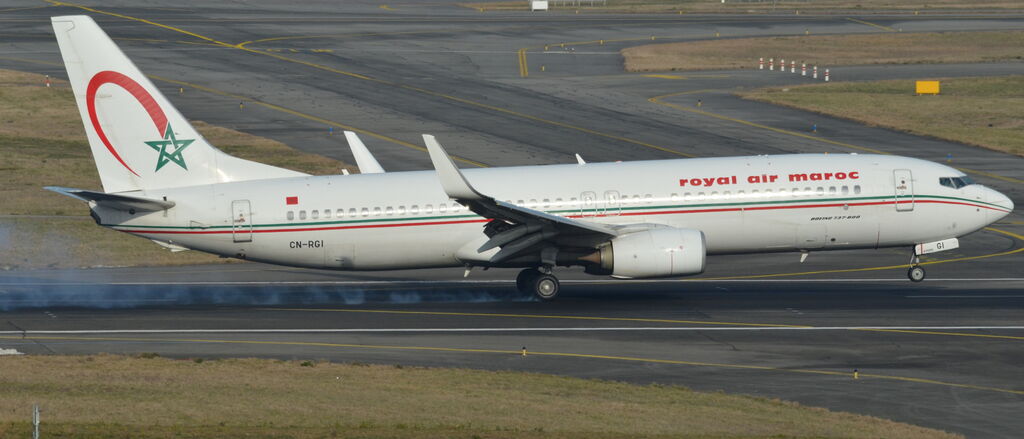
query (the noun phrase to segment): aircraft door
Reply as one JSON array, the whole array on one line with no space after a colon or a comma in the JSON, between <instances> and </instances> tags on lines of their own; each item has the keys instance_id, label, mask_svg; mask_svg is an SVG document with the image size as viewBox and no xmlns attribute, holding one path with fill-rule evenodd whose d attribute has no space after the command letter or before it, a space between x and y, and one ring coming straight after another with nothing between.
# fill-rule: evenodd
<instances>
[{"instance_id":1,"label":"aircraft door","mask_svg":"<svg viewBox=\"0 0 1024 439\"><path fill-rule=\"evenodd\" d=\"M906 169L898 169L894 171L895 198L897 211L912 211L914 208L914 195L911 171Z\"/></svg>"},{"instance_id":2,"label":"aircraft door","mask_svg":"<svg viewBox=\"0 0 1024 439\"><path fill-rule=\"evenodd\" d=\"M236 200L232 202L232 219L231 217L233 242L252 242L252 216L250 200Z\"/></svg>"},{"instance_id":3,"label":"aircraft door","mask_svg":"<svg viewBox=\"0 0 1024 439\"><path fill-rule=\"evenodd\" d=\"M597 215L596 194L590 191L581 193L580 199L581 202L580 207L580 215L583 217L592 217Z\"/></svg>"},{"instance_id":4,"label":"aircraft door","mask_svg":"<svg viewBox=\"0 0 1024 439\"><path fill-rule=\"evenodd\" d=\"M621 197L618 191L606 191L604 195L605 195L605 200L604 215L609 216L616 216L620 215L621 211Z\"/></svg>"}]
</instances>

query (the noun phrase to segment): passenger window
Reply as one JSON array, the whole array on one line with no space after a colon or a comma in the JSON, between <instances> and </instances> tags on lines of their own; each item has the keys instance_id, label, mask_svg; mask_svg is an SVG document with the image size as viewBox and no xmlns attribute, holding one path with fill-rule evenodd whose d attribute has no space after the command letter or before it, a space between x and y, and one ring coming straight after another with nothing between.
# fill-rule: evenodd
<instances>
[{"instance_id":1,"label":"passenger window","mask_svg":"<svg viewBox=\"0 0 1024 439\"><path fill-rule=\"evenodd\" d=\"M823 196L825 193L825 191L823 187L817 187L817 188L816 192L818 196Z\"/></svg>"},{"instance_id":2,"label":"passenger window","mask_svg":"<svg viewBox=\"0 0 1024 439\"><path fill-rule=\"evenodd\" d=\"M860 194L861 192L861 188L859 185L855 185L854 188L854 193L856 194Z\"/></svg>"},{"instance_id":3,"label":"passenger window","mask_svg":"<svg viewBox=\"0 0 1024 439\"><path fill-rule=\"evenodd\" d=\"M525 200L519 199L521 200L517 200L516 204L519 206L525 206L524 201Z\"/></svg>"},{"instance_id":4,"label":"passenger window","mask_svg":"<svg viewBox=\"0 0 1024 439\"><path fill-rule=\"evenodd\" d=\"M332 213L331 209L325 209L324 212L324 218L330 218Z\"/></svg>"},{"instance_id":5,"label":"passenger window","mask_svg":"<svg viewBox=\"0 0 1024 439\"><path fill-rule=\"evenodd\" d=\"M392 206L387 206L385 209L385 213L387 216L391 216L394 214L394 210Z\"/></svg>"},{"instance_id":6,"label":"passenger window","mask_svg":"<svg viewBox=\"0 0 1024 439\"><path fill-rule=\"evenodd\" d=\"M646 194L644 197L644 202L648 204L654 203L653 202L653 196L650 194Z\"/></svg>"},{"instance_id":7,"label":"passenger window","mask_svg":"<svg viewBox=\"0 0 1024 439\"><path fill-rule=\"evenodd\" d=\"M430 204L428 204L424 206L424 213L427 214L432 214L433 212L433 206Z\"/></svg>"},{"instance_id":8,"label":"passenger window","mask_svg":"<svg viewBox=\"0 0 1024 439\"><path fill-rule=\"evenodd\" d=\"M813 192L811 187L805 187L803 190L803 195L805 196L809 196L813 195Z\"/></svg>"},{"instance_id":9,"label":"passenger window","mask_svg":"<svg viewBox=\"0 0 1024 439\"><path fill-rule=\"evenodd\" d=\"M361 208L361 216L364 217L368 217L369 215L369 209L365 207L363 208Z\"/></svg>"},{"instance_id":10,"label":"passenger window","mask_svg":"<svg viewBox=\"0 0 1024 439\"><path fill-rule=\"evenodd\" d=\"M376 216L381 216L382 212L382 209L379 207L374 207L373 210L373 215Z\"/></svg>"},{"instance_id":11,"label":"passenger window","mask_svg":"<svg viewBox=\"0 0 1024 439\"><path fill-rule=\"evenodd\" d=\"M355 217L357 212L355 208L350 208L349 211L349 216L351 217Z\"/></svg>"},{"instance_id":12,"label":"passenger window","mask_svg":"<svg viewBox=\"0 0 1024 439\"><path fill-rule=\"evenodd\" d=\"M701 201L705 200L705 193L703 192L699 192L697 196L699 201Z\"/></svg>"},{"instance_id":13,"label":"passenger window","mask_svg":"<svg viewBox=\"0 0 1024 439\"><path fill-rule=\"evenodd\" d=\"M781 197L785 196L787 192L787 189L785 188L780 188L778 191L778 192L780 196Z\"/></svg>"},{"instance_id":14,"label":"passenger window","mask_svg":"<svg viewBox=\"0 0 1024 439\"><path fill-rule=\"evenodd\" d=\"M550 200L546 198L542 200L542 208L548 208L550 204Z\"/></svg>"},{"instance_id":15,"label":"passenger window","mask_svg":"<svg viewBox=\"0 0 1024 439\"><path fill-rule=\"evenodd\" d=\"M731 192L729 191L724 191L723 194L723 198L726 199L730 199L731 197Z\"/></svg>"},{"instance_id":16,"label":"passenger window","mask_svg":"<svg viewBox=\"0 0 1024 439\"><path fill-rule=\"evenodd\" d=\"M528 207L534 208L535 207L539 204L538 203L536 199L530 199L528 205Z\"/></svg>"},{"instance_id":17,"label":"passenger window","mask_svg":"<svg viewBox=\"0 0 1024 439\"><path fill-rule=\"evenodd\" d=\"M318 219L319 217L319 211L317 210L313 210L312 209L311 214L312 219Z\"/></svg>"},{"instance_id":18,"label":"passenger window","mask_svg":"<svg viewBox=\"0 0 1024 439\"><path fill-rule=\"evenodd\" d=\"M295 214L294 216L294 211L288 211L287 214L287 220L292 221L290 220L294 220Z\"/></svg>"},{"instance_id":19,"label":"passenger window","mask_svg":"<svg viewBox=\"0 0 1024 439\"><path fill-rule=\"evenodd\" d=\"M574 206L577 204L577 200L575 197L571 197L569 201L570 206Z\"/></svg>"},{"instance_id":20,"label":"passenger window","mask_svg":"<svg viewBox=\"0 0 1024 439\"><path fill-rule=\"evenodd\" d=\"M835 195L837 191L836 188L837 187L832 186L830 187L829 188L829 194L831 195Z\"/></svg>"},{"instance_id":21,"label":"passenger window","mask_svg":"<svg viewBox=\"0 0 1024 439\"><path fill-rule=\"evenodd\" d=\"M442 214L447 212L447 205L443 203L438 205L438 213L442 213Z\"/></svg>"},{"instance_id":22,"label":"passenger window","mask_svg":"<svg viewBox=\"0 0 1024 439\"><path fill-rule=\"evenodd\" d=\"M299 216L300 220L305 220L307 216L306 212L305 210L301 210L299 213Z\"/></svg>"},{"instance_id":23,"label":"passenger window","mask_svg":"<svg viewBox=\"0 0 1024 439\"><path fill-rule=\"evenodd\" d=\"M673 192L670 196L671 203L672 202L677 202L679 201L678 196L678 194L674 193Z\"/></svg>"},{"instance_id":24,"label":"passenger window","mask_svg":"<svg viewBox=\"0 0 1024 439\"><path fill-rule=\"evenodd\" d=\"M417 205L412 205L410 208L410 214L415 215L419 214L419 206Z\"/></svg>"},{"instance_id":25,"label":"passenger window","mask_svg":"<svg viewBox=\"0 0 1024 439\"><path fill-rule=\"evenodd\" d=\"M849 193L849 187L847 186L842 186L841 191L842 195L848 195Z\"/></svg>"},{"instance_id":26,"label":"passenger window","mask_svg":"<svg viewBox=\"0 0 1024 439\"><path fill-rule=\"evenodd\" d=\"M710 199L713 200L717 200L718 198L718 192L716 191L714 191L710 193Z\"/></svg>"},{"instance_id":27,"label":"passenger window","mask_svg":"<svg viewBox=\"0 0 1024 439\"><path fill-rule=\"evenodd\" d=\"M404 205L397 207L397 211L398 215L405 215L406 211L406 207Z\"/></svg>"},{"instance_id":28,"label":"passenger window","mask_svg":"<svg viewBox=\"0 0 1024 439\"><path fill-rule=\"evenodd\" d=\"M683 196L683 200L684 202L688 202L692 200L692 194L688 192L685 192Z\"/></svg>"}]
</instances>

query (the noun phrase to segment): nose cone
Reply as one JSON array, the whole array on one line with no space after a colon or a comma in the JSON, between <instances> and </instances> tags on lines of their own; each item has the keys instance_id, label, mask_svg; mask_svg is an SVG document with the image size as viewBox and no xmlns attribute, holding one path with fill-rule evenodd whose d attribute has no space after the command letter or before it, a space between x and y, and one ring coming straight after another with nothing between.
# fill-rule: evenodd
<instances>
[{"instance_id":1,"label":"nose cone","mask_svg":"<svg viewBox=\"0 0 1024 439\"><path fill-rule=\"evenodd\" d=\"M1005 217L1011 213L1015 206L1012 200L1011 200L1005 195L997 191L990 189L990 192L987 197L989 202L999 207L1000 210L994 210L990 212L990 218L992 222L997 221Z\"/></svg>"}]
</instances>

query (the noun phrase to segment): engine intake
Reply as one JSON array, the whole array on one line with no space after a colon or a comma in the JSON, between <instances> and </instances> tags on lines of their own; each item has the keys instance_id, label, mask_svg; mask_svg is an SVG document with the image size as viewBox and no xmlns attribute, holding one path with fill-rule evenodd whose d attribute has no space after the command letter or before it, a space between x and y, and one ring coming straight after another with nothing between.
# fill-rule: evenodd
<instances>
[{"instance_id":1,"label":"engine intake","mask_svg":"<svg viewBox=\"0 0 1024 439\"><path fill-rule=\"evenodd\" d=\"M699 274L704 271L706 259L706 244L704 235L700 230L672 228L666 227L628 234L614 238L597 252L581 259L599 266L601 271L618 278L644 278L678 276Z\"/></svg>"}]
</instances>

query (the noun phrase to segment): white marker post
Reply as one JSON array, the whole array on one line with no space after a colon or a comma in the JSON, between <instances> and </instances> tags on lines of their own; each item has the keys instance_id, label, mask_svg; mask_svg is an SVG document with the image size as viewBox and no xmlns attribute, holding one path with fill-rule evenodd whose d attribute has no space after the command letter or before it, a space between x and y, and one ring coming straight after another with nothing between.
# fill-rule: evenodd
<instances>
[{"instance_id":1,"label":"white marker post","mask_svg":"<svg viewBox=\"0 0 1024 439\"><path fill-rule=\"evenodd\" d=\"M774 70L774 58L770 58L769 61L769 70Z\"/></svg>"},{"instance_id":2,"label":"white marker post","mask_svg":"<svg viewBox=\"0 0 1024 439\"><path fill-rule=\"evenodd\" d=\"M790 72L792 73L796 73L795 63L796 62L791 60L790 67Z\"/></svg>"},{"instance_id":3,"label":"white marker post","mask_svg":"<svg viewBox=\"0 0 1024 439\"><path fill-rule=\"evenodd\" d=\"M818 70L817 66L813 66L813 73L812 77L813 79L817 79L818 77Z\"/></svg>"},{"instance_id":4,"label":"white marker post","mask_svg":"<svg viewBox=\"0 0 1024 439\"><path fill-rule=\"evenodd\" d=\"M764 60L762 56L760 59L759 57L759 70L763 70L764 68Z\"/></svg>"},{"instance_id":5,"label":"white marker post","mask_svg":"<svg viewBox=\"0 0 1024 439\"><path fill-rule=\"evenodd\" d=\"M786 68L786 65L785 60L780 58L780 72L785 72Z\"/></svg>"},{"instance_id":6,"label":"white marker post","mask_svg":"<svg viewBox=\"0 0 1024 439\"><path fill-rule=\"evenodd\" d=\"M829 69L825 69L824 77L824 81L828 82L830 80Z\"/></svg>"},{"instance_id":7,"label":"white marker post","mask_svg":"<svg viewBox=\"0 0 1024 439\"><path fill-rule=\"evenodd\" d=\"M807 68L806 63L802 63L801 70L801 76L806 77L807 75Z\"/></svg>"}]
</instances>

